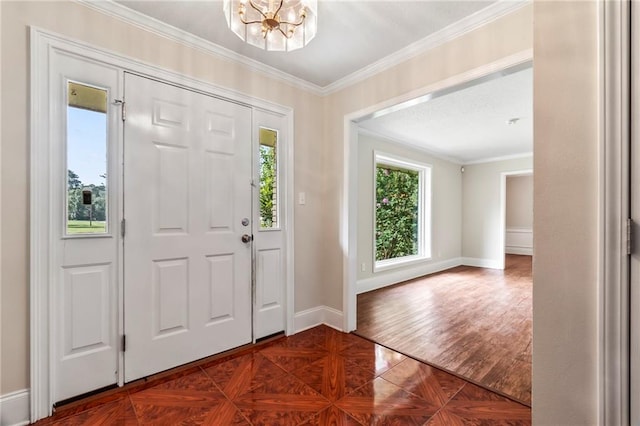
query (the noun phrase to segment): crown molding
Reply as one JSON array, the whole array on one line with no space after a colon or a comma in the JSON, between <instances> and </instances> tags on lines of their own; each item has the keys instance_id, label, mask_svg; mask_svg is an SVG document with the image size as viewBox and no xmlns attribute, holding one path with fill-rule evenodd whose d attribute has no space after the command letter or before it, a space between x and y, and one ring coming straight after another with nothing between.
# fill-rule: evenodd
<instances>
[{"instance_id":1,"label":"crown molding","mask_svg":"<svg viewBox=\"0 0 640 426\"><path fill-rule=\"evenodd\" d=\"M504 161L517 159L533 157L533 152L522 153L502 156L497 157L493 157L476 160L465 162L464 161L463 165L474 165L495 162Z\"/></svg>"},{"instance_id":2,"label":"crown molding","mask_svg":"<svg viewBox=\"0 0 640 426\"><path fill-rule=\"evenodd\" d=\"M424 38L413 43L402 49L387 56L340 79L335 82L323 87L323 94L328 95L360 82L381 72L408 60L438 46L450 41L483 26L515 11L531 3L531 0L500 0L456 22Z\"/></svg>"},{"instance_id":3,"label":"crown molding","mask_svg":"<svg viewBox=\"0 0 640 426\"><path fill-rule=\"evenodd\" d=\"M479 11L460 20L410 45L348 75L324 87L315 84L245 56L207 40L129 8L112 0L73 0L83 5L104 14L188 47L245 65L251 70L297 88L321 96L329 95L359 82L463 35L515 11L531 3L531 0L500 0Z\"/></svg>"},{"instance_id":4,"label":"crown molding","mask_svg":"<svg viewBox=\"0 0 640 426\"><path fill-rule=\"evenodd\" d=\"M188 47L232 61L243 64L253 71L261 73L271 78L285 83L292 86L312 93L321 96L325 94L324 89L317 85L245 56L188 32L129 8L112 0L75 0L76 2L99 12L160 36Z\"/></svg>"}]
</instances>

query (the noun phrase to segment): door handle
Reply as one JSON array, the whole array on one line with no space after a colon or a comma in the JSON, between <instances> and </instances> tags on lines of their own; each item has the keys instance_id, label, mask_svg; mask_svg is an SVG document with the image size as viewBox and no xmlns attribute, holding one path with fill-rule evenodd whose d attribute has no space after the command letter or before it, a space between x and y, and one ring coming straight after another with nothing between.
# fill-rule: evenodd
<instances>
[{"instance_id":1,"label":"door handle","mask_svg":"<svg viewBox=\"0 0 640 426\"><path fill-rule=\"evenodd\" d=\"M252 236L247 234L243 234L245 235L242 235L241 240L243 243L248 243L252 241Z\"/></svg>"}]
</instances>

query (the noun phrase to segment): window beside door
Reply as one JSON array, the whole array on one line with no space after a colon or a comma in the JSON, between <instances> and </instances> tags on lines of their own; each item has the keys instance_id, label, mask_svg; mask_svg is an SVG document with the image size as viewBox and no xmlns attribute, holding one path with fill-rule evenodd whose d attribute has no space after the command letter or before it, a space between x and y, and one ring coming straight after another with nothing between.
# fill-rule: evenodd
<instances>
[{"instance_id":1,"label":"window beside door","mask_svg":"<svg viewBox=\"0 0 640 426\"><path fill-rule=\"evenodd\" d=\"M431 245L430 232L431 166L380 153L375 153L374 200L374 248L374 272L391 268L415 261L427 259L431 256L430 249Z\"/></svg>"},{"instance_id":2,"label":"window beside door","mask_svg":"<svg viewBox=\"0 0 640 426\"><path fill-rule=\"evenodd\" d=\"M108 208L107 177L107 107L108 91L104 89L69 81L67 85L67 150L67 190L66 235L104 234L108 232L107 224Z\"/></svg>"},{"instance_id":3,"label":"window beside door","mask_svg":"<svg viewBox=\"0 0 640 426\"><path fill-rule=\"evenodd\" d=\"M260 211L259 216L261 229L279 229L279 205L278 176L278 150L277 152L278 131L261 127L259 131L259 203Z\"/></svg>"}]
</instances>

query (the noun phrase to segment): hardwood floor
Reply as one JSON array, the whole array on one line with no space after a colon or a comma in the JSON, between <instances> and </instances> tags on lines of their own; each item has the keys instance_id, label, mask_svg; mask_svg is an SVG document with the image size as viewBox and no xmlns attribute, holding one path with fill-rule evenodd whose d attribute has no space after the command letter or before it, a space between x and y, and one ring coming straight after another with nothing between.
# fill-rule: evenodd
<instances>
[{"instance_id":1,"label":"hardwood floor","mask_svg":"<svg viewBox=\"0 0 640 426\"><path fill-rule=\"evenodd\" d=\"M445 372L354 335L342 333L325 326L320 326L292 336L280 339L250 351L246 351L166 375L164 380L130 388L85 402L74 403L57 410L54 416L37 423L41 425L270 425L431 425L531 425L531 409Z\"/></svg>"},{"instance_id":2,"label":"hardwood floor","mask_svg":"<svg viewBox=\"0 0 640 426\"><path fill-rule=\"evenodd\" d=\"M531 256L507 255L505 271L462 266L389 287L358 295L358 318L356 334L465 378L529 405L531 401L532 288Z\"/></svg>"}]
</instances>

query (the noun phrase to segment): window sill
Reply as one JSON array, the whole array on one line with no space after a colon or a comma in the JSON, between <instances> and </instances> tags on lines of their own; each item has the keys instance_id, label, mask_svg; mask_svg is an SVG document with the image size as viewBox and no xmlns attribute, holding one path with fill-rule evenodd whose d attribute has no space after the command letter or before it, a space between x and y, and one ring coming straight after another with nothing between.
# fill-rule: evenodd
<instances>
[{"instance_id":1,"label":"window sill","mask_svg":"<svg viewBox=\"0 0 640 426\"><path fill-rule=\"evenodd\" d=\"M375 261L373 271L375 273L413 265L432 259L428 256L423 256L415 255L413 256L408 256L399 258L391 259L380 261Z\"/></svg>"}]
</instances>

